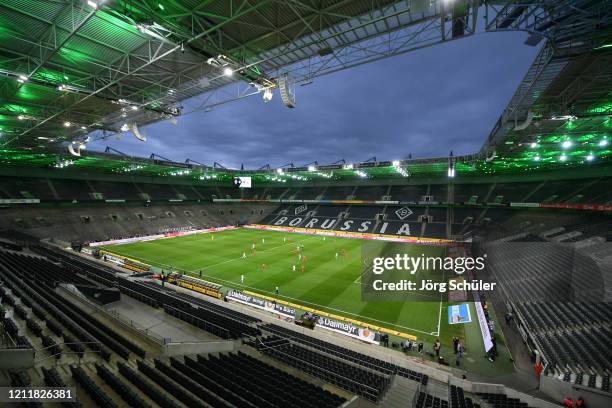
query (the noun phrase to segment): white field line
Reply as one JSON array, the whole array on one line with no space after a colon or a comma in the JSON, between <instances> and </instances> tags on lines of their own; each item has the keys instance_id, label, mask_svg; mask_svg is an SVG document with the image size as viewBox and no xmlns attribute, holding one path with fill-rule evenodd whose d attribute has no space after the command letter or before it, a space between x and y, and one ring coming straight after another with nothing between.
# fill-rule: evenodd
<instances>
[{"instance_id":1,"label":"white field line","mask_svg":"<svg viewBox=\"0 0 612 408\"><path fill-rule=\"evenodd\" d=\"M236 261L243 259L242 257L237 257L239 258L235 258L226 260L210 265L205 268L201 268L195 269L191 271L187 271L190 273L194 273L199 271L202 269L206 269L214 267L219 265ZM303 242L317 237L310 237L305 239L288 243L283 244L263 250L259 251L260 253L269 251L289 245L295 245L296 242ZM247 258L248 260L248 255Z\"/></svg>"},{"instance_id":2,"label":"white field line","mask_svg":"<svg viewBox=\"0 0 612 408\"><path fill-rule=\"evenodd\" d=\"M299 304L306 304L320 310L331 310L338 313L357 317L362 320L370 320L392 327L396 327L415 332L432 335L432 333L412 328L365 316L339 309L310 302L304 300L283 295L277 295L273 292L264 290L260 288L242 284L235 282L222 279L216 277L208 276L203 274L202 277L207 278L213 281L223 282L228 284L240 286L240 287L250 289L257 293L262 293L277 297L278 298L289 299Z\"/></svg>"},{"instance_id":3,"label":"white field line","mask_svg":"<svg viewBox=\"0 0 612 408\"><path fill-rule=\"evenodd\" d=\"M173 267L169 264L166 264L142 257L131 255L127 255L119 251L114 251L109 248L108 251L118 255L123 256L144 262L151 265L156 266L170 267L174 270L180 270L189 273L194 273L205 268L200 268L190 271L179 268ZM310 237L302 240L284 244L274 247L268 248L259 252L264 252L278 248L287 245L292 245L298 242L302 242L317 237ZM219 262L206 267L208 268L229 262L242 259L241 256L237 258L231 259Z\"/></svg>"},{"instance_id":4,"label":"white field line","mask_svg":"<svg viewBox=\"0 0 612 408\"><path fill-rule=\"evenodd\" d=\"M353 316L363 320L368 320L376 322L382 325L399 328L409 331L435 336L439 335L439 330L441 318L441 313L442 301L440 301L440 316L438 322L438 333L428 332L389 322L364 316L339 309L310 302L300 299L282 295L276 295L274 292L262 290L261 288L249 286L232 281L225 280L220 278L202 274L202 278L207 278L214 282L215 281L221 282L250 289L256 292L263 293L278 297L292 300L299 304L306 304L322 310L331 310L338 313ZM260 251L265 252L285 246L290 245L294 245L298 242L303 242L320 236L312 236L302 240L284 244ZM241 257L236 258L220 262L206 267L207 268L242 259ZM142 258L131 256L134 259L141 260L153 265L164 265L159 263ZM199 268L192 271L182 271L189 273L199 272ZM179 268L172 268L175 270L182 270ZM360 275L356 280L362 279Z\"/></svg>"},{"instance_id":5,"label":"white field line","mask_svg":"<svg viewBox=\"0 0 612 408\"><path fill-rule=\"evenodd\" d=\"M441 291L440 293L439 312L437 328L437 330L435 334L435 336L439 336L440 335L441 319L442 313L443 299L442 301L443 294ZM441 280L445 281L445 271L443 271L443 279Z\"/></svg>"}]
</instances>

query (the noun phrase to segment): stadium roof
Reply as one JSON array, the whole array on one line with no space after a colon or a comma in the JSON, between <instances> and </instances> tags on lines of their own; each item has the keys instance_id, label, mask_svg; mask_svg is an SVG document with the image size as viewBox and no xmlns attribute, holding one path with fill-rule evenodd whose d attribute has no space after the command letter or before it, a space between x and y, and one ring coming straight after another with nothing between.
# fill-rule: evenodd
<instances>
[{"instance_id":1,"label":"stadium roof","mask_svg":"<svg viewBox=\"0 0 612 408\"><path fill-rule=\"evenodd\" d=\"M267 88L279 86L279 78L286 77L290 85L305 83L315 77L434 44L465 37L479 31L527 31L529 44L547 41L477 157L453 158L459 164L485 172L584 163L589 159L606 160L612 156L610 140L612 100L612 6L609 1L544 0L536 1L419 0L403 1L291 1L91 0L3 0L0 4L0 142L5 162L31 164L34 155L61 163L67 141L85 142L90 139L186 114L185 101L196 96L195 111L261 92ZM113 161L125 162L127 158L97 155L70 158L74 162L88 160L104 168L113 168ZM449 159L425 161L428 166L446 167ZM485 27L477 25L479 14L485 16ZM231 68L232 75L225 75L225 68Z\"/></svg>"}]
</instances>

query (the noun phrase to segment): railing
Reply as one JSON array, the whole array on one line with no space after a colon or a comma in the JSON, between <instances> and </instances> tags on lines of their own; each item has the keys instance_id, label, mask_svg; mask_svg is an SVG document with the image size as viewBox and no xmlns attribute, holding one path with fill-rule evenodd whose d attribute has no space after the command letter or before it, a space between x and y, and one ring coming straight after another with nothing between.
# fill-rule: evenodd
<instances>
[{"instance_id":1,"label":"railing","mask_svg":"<svg viewBox=\"0 0 612 408\"><path fill-rule=\"evenodd\" d=\"M150 340L159 345L163 345L166 344L166 339L149 330L130 319L127 319L115 310L107 310L92 302L80 293L75 287L60 285L59 287L86 304L101 313L112 318L122 325L146 337Z\"/></svg>"},{"instance_id":2,"label":"railing","mask_svg":"<svg viewBox=\"0 0 612 408\"><path fill-rule=\"evenodd\" d=\"M419 382L417 385L417 388L411 402L409 406L412 408L416 408L420 393L421 393L422 383Z\"/></svg>"},{"instance_id":3,"label":"railing","mask_svg":"<svg viewBox=\"0 0 612 408\"><path fill-rule=\"evenodd\" d=\"M395 374L393 371L369 362L362 360L363 365L353 361L356 357L349 355L343 350L335 350L327 345L327 342L320 340L321 343L317 343L314 338L310 337L312 341L294 335L288 334L285 331L277 330L268 326L261 326L260 329L282 338L292 341L300 345L310 347L334 357L344 357L349 362L356 365L360 368L366 368L372 370L378 371L383 374L391 376ZM337 356L338 353L342 356ZM384 363L381 359L380 361Z\"/></svg>"},{"instance_id":4,"label":"railing","mask_svg":"<svg viewBox=\"0 0 612 408\"><path fill-rule=\"evenodd\" d=\"M34 363L36 364L51 358L55 358L62 355L71 355L76 354L78 358L78 364L81 365L82 356L87 353L88 354L100 354L99 348L101 347L101 342L75 342L67 343L63 342L55 345L50 346L39 349L34 350L36 354L45 350L55 347L64 345L67 346L75 344L88 345L97 345L98 350L92 349L94 348L86 349L82 352L72 351L65 351L63 350L58 353L43 357L34 359Z\"/></svg>"},{"instance_id":5,"label":"railing","mask_svg":"<svg viewBox=\"0 0 612 408\"><path fill-rule=\"evenodd\" d=\"M231 337L229 330L208 321L176 308L166 304L163 306L166 313L192 324L197 327L202 328L206 331L224 339L230 339ZM195 322L199 324L191 323Z\"/></svg>"},{"instance_id":6,"label":"railing","mask_svg":"<svg viewBox=\"0 0 612 408\"><path fill-rule=\"evenodd\" d=\"M2 344L0 344L0 349L11 349L9 350L18 349L31 349L28 347L18 346L17 343L16 339L15 339L7 332L6 331L4 327L4 323L1 319L0 321L1 335L3 339ZM13 344L13 346L10 346L9 342ZM4 339L6 339L9 341L4 341Z\"/></svg>"},{"instance_id":7,"label":"railing","mask_svg":"<svg viewBox=\"0 0 612 408\"><path fill-rule=\"evenodd\" d=\"M114 286L119 289L121 293L127 293L129 297L135 298L137 300L147 304L152 307L158 308L160 303L158 300L139 292L126 287L120 284L115 284ZM148 301L146 302L140 299L145 299Z\"/></svg>"},{"instance_id":8,"label":"railing","mask_svg":"<svg viewBox=\"0 0 612 408\"><path fill-rule=\"evenodd\" d=\"M272 349L276 352L295 360L301 364L306 364L316 369L324 372L333 377L340 378L358 386L365 393L371 396L376 401L378 400L384 390L379 390L368 385L359 382L332 371L326 369L318 365L316 365L285 352L278 348L291 343L290 339L280 339L277 345L275 340L274 345L270 346L271 342L264 343L258 338L255 340L260 343L256 349L261 350Z\"/></svg>"}]
</instances>

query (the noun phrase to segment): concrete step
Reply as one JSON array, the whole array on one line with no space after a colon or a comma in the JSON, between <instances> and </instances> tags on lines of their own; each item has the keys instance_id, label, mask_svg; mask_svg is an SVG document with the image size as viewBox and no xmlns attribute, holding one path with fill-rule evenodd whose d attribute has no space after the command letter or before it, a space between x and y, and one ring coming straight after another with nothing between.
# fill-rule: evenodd
<instances>
[{"instance_id":1,"label":"concrete step","mask_svg":"<svg viewBox=\"0 0 612 408\"><path fill-rule=\"evenodd\" d=\"M387 408L403 408L411 406L419 387L419 383L400 376L395 375L380 404L380 406Z\"/></svg>"}]
</instances>

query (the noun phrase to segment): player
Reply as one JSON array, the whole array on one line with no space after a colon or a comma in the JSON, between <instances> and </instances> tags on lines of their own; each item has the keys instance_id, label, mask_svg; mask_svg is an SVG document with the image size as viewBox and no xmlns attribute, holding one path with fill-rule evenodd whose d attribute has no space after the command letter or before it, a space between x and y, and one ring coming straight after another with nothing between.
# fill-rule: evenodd
<instances>
[{"instance_id":1,"label":"player","mask_svg":"<svg viewBox=\"0 0 612 408\"><path fill-rule=\"evenodd\" d=\"M347 256L347 251L343 248L342 247L341 252L342 256Z\"/></svg>"},{"instance_id":2,"label":"player","mask_svg":"<svg viewBox=\"0 0 612 408\"><path fill-rule=\"evenodd\" d=\"M246 252L243 252L242 257L242 259L245 259L246 257Z\"/></svg>"},{"instance_id":3,"label":"player","mask_svg":"<svg viewBox=\"0 0 612 408\"><path fill-rule=\"evenodd\" d=\"M302 259L302 255L300 252L298 255L298 261L301 261Z\"/></svg>"},{"instance_id":4,"label":"player","mask_svg":"<svg viewBox=\"0 0 612 408\"><path fill-rule=\"evenodd\" d=\"M267 264L263 263L262 262L261 269L263 271L267 269Z\"/></svg>"},{"instance_id":5,"label":"player","mask_svg":"<svg viewBox=\"0 0 612 408\"><path fill-rule=\"evenodd\" d=\"M292 266L292 272L295 272L296 270L296 266L294 263Z\"/></svg>"},{"instance_id":6,"label":"player","mask_svg":"<svg viewBox=\"0 0 612 408\"><path fill-rule=\"evenodd\" d=\"M262 238L261 240L262 244L265 244L265 238Z\"/></svg>"},{"instance_id":7,"label":"player","mask_svg":"<svg viewBox=\"0 0 612 408\"><path fill-rule=\"evenodd\" d=\"M241 275L241 284L245 283L244 282L244 275Z\"/></svg>"},{"instance_id":8,"label":"player","mask_svg":"<svg viewBox=\"0 0 612 408\"><path fill-rule=\"evenodd\" d=\"M279 295L279 288L277 285L275 288L275 294L278 295Z\"/></svg>"},{"instance_id":9,"label":"player","mask_svg":"<svg viewBox=\"0 0 612 408\"><path fill-rule=\"evenodd\" d=\"M338 259L339 255L339 254L337 251L335 254L335 259Z\"/></svg>"},{"instance_id":10,"label":"player","mask_svg":"<svg viewBox=\"0 0 612 408\"><path fill-rule=\"evenodd\" d=\"M306 255L303 256L303 261L304 263L307 262L308 258L308 256Z\"/></svg>"},{"instance_id":11,"label":"player","mask_svg":"<svg viewBox=\"0 0 612 408\"><path fill-rule=\"evenodd\" d=\"M324 241L326 241L326 237L324 235L323 240Z\"/></svg>"},{"instance_id":12,"label":"player","mask_svg":"<svg viewBox=\"0 0 612 408\"><path fill-rule=\"evenodd\" d=\"M256 256L256 250L253 249L252 254L252 256Z\"/></svg>"},{"instance_id":13,"label":"player","mask_svg":"<svg viewBox=\"0 0 612 408\"><path fill-rule=\"evenodd\" d=\"M214 234L211 234L211 240L214 240Z\"/></svg>"},{"instance_id":14,"label":"player","mask_svg":"<svg viewBox=\"0 0 612 408\"><path fill-rule=\"evenodd\" d=\"M286 243L286 237L283 237L283 242Z\"/></svg>"},{"instance_id":15,"label":"player","mask_svg":"<svg viewBox=\"0 0 612 408\"><path fill-rule=\"evenodd\" d=\"M255 250L256 246L256 244L254 241L252 244L252 250Z\"/></svg>"},{"instance_id":16,"label":"player","mask_svg":"<svg viewBox=\"0 0 612 408\"><path fill-rule=\"evenodd\" d=\"M300 269L301 271L301 273L304 273L305 272L305 268L304 264L302 264Z\"/></svg>"}]
</instances>

